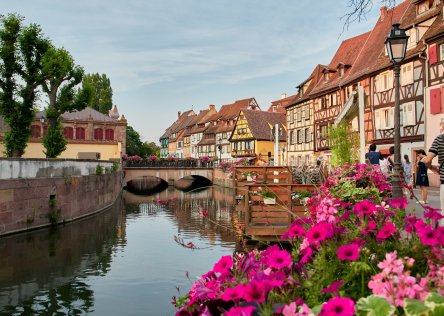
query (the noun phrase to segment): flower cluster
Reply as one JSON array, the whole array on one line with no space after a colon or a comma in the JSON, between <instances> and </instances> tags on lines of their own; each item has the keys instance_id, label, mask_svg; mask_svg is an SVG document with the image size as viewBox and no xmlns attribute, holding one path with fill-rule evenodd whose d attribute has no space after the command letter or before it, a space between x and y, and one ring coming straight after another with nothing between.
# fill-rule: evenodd
<instances>
[{"instance_id":1,"label":"flower cluster","mask_svg":"<svg viewBox=\"0 0 444 316\"><path fill-rule=\"evenodd\" d=\"M221 258L208 273L195 282L190 292L180 300L178 315L251 315L255 314L278 315L331 315L378 314L378 309L383 305L390 310L401 309L414 302L425 304L423 308L436 308L435 298L429 299L431 295L444 295L444 227L438 226L438 220L442 217L437 209L429 208L423 219L412 215L406 215L407 200L390 198L390 187L382 173L365 165L356 165L336 169L334 174L325 183L307 202L310 213L307 218L297 218L282 237L291 243L291 250L282 249L275 244L262 251L255 250Z\"/></svg>"},{"instance_id":2,"label":"flower cluster","mask_svg":"<svg viewBox=\"0 0 444 316\"><path fill-rule=\"evenodd\" d=\"M142 160L142 158L141 157L137 155L135 155L127 157L127 160Z\"/></svg>"}]
</instances>

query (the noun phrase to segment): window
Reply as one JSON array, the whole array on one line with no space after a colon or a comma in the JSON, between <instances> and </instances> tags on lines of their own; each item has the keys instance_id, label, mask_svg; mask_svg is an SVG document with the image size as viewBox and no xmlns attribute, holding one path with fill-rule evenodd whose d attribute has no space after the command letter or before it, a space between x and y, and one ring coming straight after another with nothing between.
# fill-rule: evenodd
<instances>
[{"instance_id":1,"label":"window","mask_svg":"<svg viewBox=\"0 0 444 316\"><path fill-rule=\"evenodd\" d=\"M413 83L413 63L411 62L401 66L401 85L403 86L408 85Z\"/></svg>"},{"instance_id":2,"label":"window","mask_svg":"<svg viewBox=\"0 0 444 316\"><path fill-rule=\"evenodd\" d=\"M402 114L403 122L403 126L414 126L415 124L415 102L410 102L402 104L402 110L403 110Z\"/></svg>"},{"instance_id":3,"label":"window","mask_svg":"<svg viewBox=\"0 0 444 316\"><path fill-rule=\"evenodd\" d=\"M327 125L324 125L320 126L320 138L326 138L327 136Z\"/></svg>"},{"instance_id":4,"label":"window","mask_svg":"<svg viewBox=\"0 0 444 316\"><path fill-rule=\"evenodd\" d=\"M375 81L376 91L379 92L385 91L393 88L393 73L392 71L388 71L383 73L382 73L377 76L376 75Z\"/></svg>"},{"instance_id":5,"label":"window","mask_svg":"<svg viewBox=\"0 0 444 316\"><path fill-rule=\"evenodd\" d=\"M309 105L307 105L304 107L305 115L304 113L305 120L311 119L310 118L310 110Z\"/></svg>"},{"instance_id":6,"label":"window","mask_svg":"<svg viewBox=\"0 0 444 316\"><path fill-rule=\"evenodd\" d=\"M302 120L302 115L301 108L298 108L296 112L297 116L297 120L298 122Z\"/></svg>"},{"instance_id":7,"label":"window","mask_svg":"<svg viewBox=\"0 0 444 316\"><path fill-rule=\"evenodd\" d=\"M326 72L324 74L324 81L328 81L329 79L329 74L330 73Z\"/></svg>"},{"instance_id":8,"label":"window","mask_svg":"<svg viewBox=\"0 0 444 316\"><path fill-rule=\"evenodd\" d=\"M106 129L105 132L105 140L113 141L114 139L114 130L112 129Z\"/></svg>"},{"instance_id":9,"label":"window","mask_svg":"<svg viewBox=\"0 0 444 316\"><path fill-rule=\"evenodd\" d=\"M310 128L305 128L305 143L309 143L311 141L311 137Z\"/></svg>"},{"instance_id":10,"label":"window","mask_svg":"<svg viewBox=\"0 0 444 316\"><path fill-rule=\"evenodd\" d=\"M417 4L417 13L418 15L423 13L429 10L430 6L430 4L429 0L425 0L427 1L423 1Z\"/></svg>"},{"instance_id":11,"label":"window","mask_svg":"<svg viewBox=\"0 0 444 316\"><path fill-rule=\"evenodd\" d=\"M441 44L439 47L439 61L443 61L444 59L444 44Z\"/></svg>"},{"instance_id":12,"label":"window","mask_svg":"<svg viewBox=\"0 0 444 316\"><path fill-rule=\"evenodd\" d=\"M294 132L292 129L289 133L289 142L292 146L294 143Z\"/></svg>"},{"instance_id":13,"label":"window","mask_svg":"<svg viewBox=\"0 0 444 316\"><path fill-rule=\"evenodd\" d=\"M75 138L73 136L73 128L71 127L65 127L64 130L64 137L67 139L71 139Z\"/></svg>"},{"instance_id":14,"label":"window","mask_svg":"<svg viewBox=\"0 0 444 316\"><path fill-rule=\"evenodd\" d=\"M340 77L344 76L345 70L343 66L339 68L339 75Z\"/></svg>"},{"instance_id":15,"label":"window","mask_svg":"<svg viewBox=\"0 0 444 316\"><path fill-rule=\"evenodd\" d=\"M389 109L384 109L375 111L375 126L376 130L381 130L390 129L394 127L394 109L392 108L387 108Z\"/></svg>"},{"instance_id":16,"label":"window","mask_svg":"<svg viewBox=\"0 0 444 316\"><path fill-rule=\"evenodd\" d=\"M32 125L31 128L31 134L32 138L39 138L41 135L41 130L40 126L36 125Z\"/></svg>"},{"instance_id":17,"label":"window","mask_svg":"<svg viewBox=\"0 0 444 316\"><path fill-rule=\"evenodd\" d=\"M103 130L99 128L98 128L94 130L94 139L97 140L103 140Z\"/></svg>"},{"instance_id":18,"label":"window","mask_svg":"<svg viewBox=\"0 0 444 316\"><path fill-rule=\"evenodd\" d=\"M412 28L408 30L407 29L406 34L409 36L407 46L407 50L412 48L416 47L417 39L417 35L418 33L416 28Z\"/></svg>"},{"instance_id":19,"label":"window","mask_svg":"<svg viewBox=\"0 0 444 316\"><path fill-rule=\"evenodd\" d=\"M297 131L297 140L298 144L299 144L303 143L304 139L304 130L302 129L298 130Z\"/></svg>"},{"instance_id":20,"label":"window","mask_svg":"<svg viewBox=\"0 0 444 316\"><path fill-rule=\"evenodd\" d=\"M306 165L310 165L311 163L310 155L306 155L305 157L305 161Z\"/></svg>"}]
</instances>

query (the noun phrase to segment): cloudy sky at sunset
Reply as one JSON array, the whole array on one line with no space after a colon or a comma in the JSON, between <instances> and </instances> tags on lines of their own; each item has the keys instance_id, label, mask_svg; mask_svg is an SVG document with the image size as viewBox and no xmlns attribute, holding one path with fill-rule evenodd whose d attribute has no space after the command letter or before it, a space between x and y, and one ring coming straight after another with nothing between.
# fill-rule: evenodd
<instances>
[{"instance_id":1,"label":"cloudy sky at sunset","mask_svg":"<svg viewBox=\"0 0 444 316\"><path fill-rule=\"evenodd\" d=\"M68 1L46 0L26 0L8 1L2 0L0 10L3 14L15 12L25 17L25 24L37 23L57 47L65 47L88 73L104 73L110 78L114 93L113 101L128 121L141 135L143 140L157 142L159 137L177 116L177 112L193 108L197 111L213 103L218 107L242 98L255 97L262 109L267 109L271 101L279 99L281 93L294 94L298 84L304 81L318 63L327 65L341 41L370 30L379 15L379 2L375 0L375 5L365 21L352 24L350 28L342 33L343 21L339 19L349 10L347 6L348 0L174 0L84 0Z\"/></svg>"}]
</instances>

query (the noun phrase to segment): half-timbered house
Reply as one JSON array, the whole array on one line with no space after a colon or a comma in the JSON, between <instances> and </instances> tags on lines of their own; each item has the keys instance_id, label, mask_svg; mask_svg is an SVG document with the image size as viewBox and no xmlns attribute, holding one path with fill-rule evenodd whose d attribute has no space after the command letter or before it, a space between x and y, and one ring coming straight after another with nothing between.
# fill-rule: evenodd
<instances>
[{"instance_id":1,"label":"half-timbered house","mask_svg":"<svg viewBox=\"0 0 444 316\"><path fill-rule=\"evenodd\" d=\"M310 165L314 160L314 153L313 130L314 122L313 103L309 96L309 95L321 76L321 71L326 66L318 65L315 68L309 78L297 86L298 93L286 107L287 141L287 164L291 166L295 166Z\"/></svg>"}]
</instances>

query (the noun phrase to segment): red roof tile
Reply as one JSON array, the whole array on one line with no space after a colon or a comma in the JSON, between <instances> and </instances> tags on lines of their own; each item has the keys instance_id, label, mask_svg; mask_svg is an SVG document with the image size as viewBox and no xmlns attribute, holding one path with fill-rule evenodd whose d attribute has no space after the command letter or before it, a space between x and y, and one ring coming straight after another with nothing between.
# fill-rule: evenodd
<instances>
[{"instance_id":1,"label":"red roof tile","mask_svg":"<svg viewBox=\"0 0 444 316\"><path fill-rule=\"evenodd\" d=\"M260 111L248 110L242 110L248 123L248 126L252 133L254 138L258 140L270 140L271 132L270 125L273 126L278 123L283 129L286 123L286 119L285 114L273 112ZM284 131L280 137L280 141L286 141L286 134Z\"/></svg>"}]
</instances>

